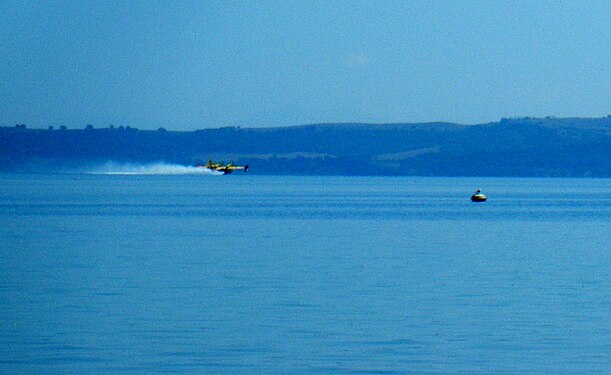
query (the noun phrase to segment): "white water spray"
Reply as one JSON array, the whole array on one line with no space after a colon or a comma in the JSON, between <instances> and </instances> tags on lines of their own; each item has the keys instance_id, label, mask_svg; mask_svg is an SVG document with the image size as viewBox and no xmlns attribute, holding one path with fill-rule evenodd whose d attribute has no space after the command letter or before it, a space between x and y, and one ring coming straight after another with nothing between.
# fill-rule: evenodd
<instances>
[{"instance_id":1,"label":"white water spray","mask_svg":"<svg viewBox=\"0 0 611 375\"><path fill-rule=\"evenodd\" d=\"M99 167L90 169L87 173L92 174L119 175L216 175L222 175L222 172L213 171L202 167L188 166L176 164L170 164L161 162L146 164L120 163L108 162Z\"/></svg>"}]
</instances>

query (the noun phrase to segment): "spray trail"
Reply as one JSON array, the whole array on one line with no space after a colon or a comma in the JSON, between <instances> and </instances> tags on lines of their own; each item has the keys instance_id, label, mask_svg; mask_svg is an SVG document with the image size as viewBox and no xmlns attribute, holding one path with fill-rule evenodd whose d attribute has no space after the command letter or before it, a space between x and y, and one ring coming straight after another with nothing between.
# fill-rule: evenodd
<instances>
[{"instance_id":1,"label":"spray trail","mask_svg":"<svg viewBox=\"0 0 611 375\"><path fill-rule=\"evenodd\" d=\"M103 165L86 172L92 174L119 175L223 175L219 172L210 170L205 168L160 162L147 164L140 164L122 163L108 162Z\"/></svg>"}]
</instances>

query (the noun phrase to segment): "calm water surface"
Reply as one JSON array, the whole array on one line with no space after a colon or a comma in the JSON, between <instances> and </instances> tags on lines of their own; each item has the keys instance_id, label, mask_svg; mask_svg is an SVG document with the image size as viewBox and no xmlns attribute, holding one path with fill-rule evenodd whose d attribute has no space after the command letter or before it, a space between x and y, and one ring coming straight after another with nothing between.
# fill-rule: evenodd
<instances>
[{"instance_id":1,"label":"calm water surface","mask_svg":"<svg viewBox=\"0 0 611 375\"><path fill-rule=\"evenodd\" d=\"M224 176L0 175L0 373L240 373L611 373L611 180L577 179L389 178ZM480 186L489 197L487 203L471 203L468 196Z\"/></svg>"}]
</instances>

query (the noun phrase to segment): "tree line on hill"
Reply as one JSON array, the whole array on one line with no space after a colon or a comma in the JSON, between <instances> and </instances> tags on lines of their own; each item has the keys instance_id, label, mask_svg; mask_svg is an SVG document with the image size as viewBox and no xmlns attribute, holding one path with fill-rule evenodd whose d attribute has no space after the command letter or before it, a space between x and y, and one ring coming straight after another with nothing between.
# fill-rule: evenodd
<instances>
[{"instance_id":1,"label":"tree line on hill","mask_svg":"<svg viewBox=\"0 0 611 375\"><path fill-rule=\"evenodd\" d=\"M552 118L538 119L534 118L502 119L498 122L476 125L463 125L448 123L397 124L321 124L274 128L251 128L229 127L191 131L169 131L163 128L154 131L125 127L96 128L89 124L83 129L54 128L30 129L23 124L0 128L0 170L7 172L50 172L74 170L110 161L132 163L164 162L192 165L213 160L250 165L252 174L334 175L483 176L598 177L611 177L611 116L595 119L573 118L560 119Z\"/></svg>"}]
</instances>

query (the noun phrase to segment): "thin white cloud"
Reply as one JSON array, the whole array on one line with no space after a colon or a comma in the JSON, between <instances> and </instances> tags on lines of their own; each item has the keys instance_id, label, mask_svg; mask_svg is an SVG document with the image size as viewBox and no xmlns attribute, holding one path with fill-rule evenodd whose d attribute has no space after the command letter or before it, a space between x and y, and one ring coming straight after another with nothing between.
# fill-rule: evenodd
<instances>
[{"instance_id":1,"label":"thin white cloud","mask_svg":"<svg viewBox=\"0 0 611 375\"><path fill-rule=\"evenodd\" d=\"M363 67L369 64L371 60L370 59L367 55L361 52L352 52L348 54L347 54L344 59L345 64L351 67Z\"/></svg>"}]
</instances>

